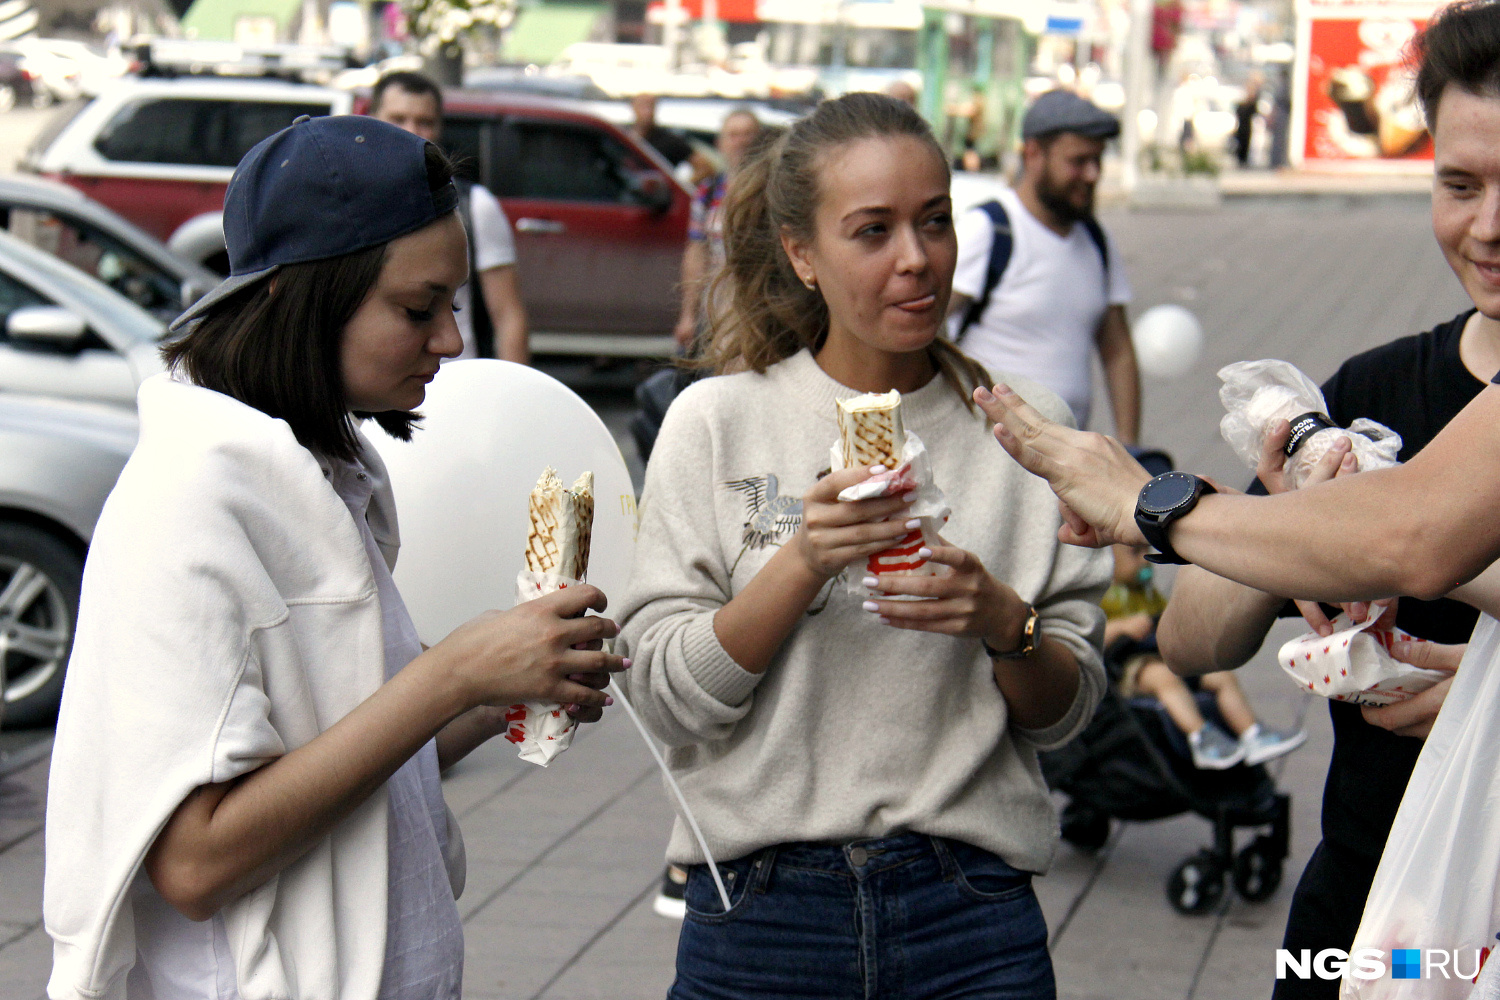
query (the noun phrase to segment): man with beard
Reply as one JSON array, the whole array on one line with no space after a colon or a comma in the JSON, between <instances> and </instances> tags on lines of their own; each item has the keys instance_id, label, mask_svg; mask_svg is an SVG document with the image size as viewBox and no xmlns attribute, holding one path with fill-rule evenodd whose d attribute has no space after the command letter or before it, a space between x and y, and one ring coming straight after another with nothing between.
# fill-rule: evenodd
<instances>
[{"instance_id":1,"label":"man with beard","mask_svg":"<svg viewBox=\"0 0 1500 1000\"><path fill-rule=\"evenodd\" d=\"M1092 387L1091 351L1099 350L1118 440L1134 444L1140 428L1140 381L1125 310L1131 292L1121 262L1092 211L1106 141L1119 133L1118 119L1069 91L1057 90L1039 96L1022 121L1022 169L1013 189L1000 191L996 200L967 211L957 222L959 257L953 283L951 334L964 350L994 372L1014 372L1033 379L1058 393L1068 403L1080 427L1088 426Z\"/></svg>"}]
</instances>

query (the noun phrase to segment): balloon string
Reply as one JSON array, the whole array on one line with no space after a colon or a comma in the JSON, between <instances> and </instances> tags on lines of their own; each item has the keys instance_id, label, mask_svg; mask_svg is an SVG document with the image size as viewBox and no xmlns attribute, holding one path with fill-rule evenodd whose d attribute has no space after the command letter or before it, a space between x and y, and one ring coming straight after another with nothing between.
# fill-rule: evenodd
<instances>
[{"instance_id":1,"label":"balloon string","mask_svg":"<svg viewBox=\"0 0 1500 1000\"><path fill-rule=\"evenodd\" d=\"M656 744L618 683L611 679L610 689L619 700L638 730L655 760L682 810L684 816L704 855L726 913L731 909L730 899L706 840L681 790Z\"/></svg>"}]
</instances>

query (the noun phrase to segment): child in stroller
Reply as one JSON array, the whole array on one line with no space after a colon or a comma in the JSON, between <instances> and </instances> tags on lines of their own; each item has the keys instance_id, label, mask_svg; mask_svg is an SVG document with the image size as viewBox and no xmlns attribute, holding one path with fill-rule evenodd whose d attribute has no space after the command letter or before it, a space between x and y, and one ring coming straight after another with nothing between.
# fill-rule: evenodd
<instances>
[{"instance_id":1,"label":"child in stroller","mask_svg":"<svg viewBox=\"0 0 1500 1000\"><path fill-rule=\"evenodd\" d=\"M1306 731L1280 732L1260 726L1233 672L1223 671L1185 679L1172 672L1160 656L1155 639L1156 624L1167 603L1153 583L1153 566L1145 559L1146 547L1114 545L1114 582L1101 602L1107 616L1105 637L1106 667L1122 698L1150 697L1158 701L1174 726L1186 736L1193 766L1206 770L1223 770L1241 763L1258 765L1290 752L1306 741ZM1204 717L1194 694L1208 691L1229 732Z\"/></svg>"}]
</instances>

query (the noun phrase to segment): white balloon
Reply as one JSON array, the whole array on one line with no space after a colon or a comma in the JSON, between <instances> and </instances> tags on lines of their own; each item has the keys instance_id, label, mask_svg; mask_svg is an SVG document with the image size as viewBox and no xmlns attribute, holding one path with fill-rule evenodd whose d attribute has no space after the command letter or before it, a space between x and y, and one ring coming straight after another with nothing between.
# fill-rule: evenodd
<instances>
[{"instance_id":1,"label":"white balloon","mask_svg":"<svg viewBox=\"0 0 1500 1000\"><path fill-rule=\"evenodd\" d=\"M514 604L516 577L524 565L529 493L548 464L569 484L584 470L595 473L595 516L588 578L618 605L630 572L636 520L634 492L629 473L612 435L587 403L559 381L524 365L480 358L445 364L427 390L422 422L409 443L398 442L370 423L366 432L389 468L398 511L401 547L394 577L422 640L430 645L485 609L508 609Z\"/></svg>"},{"instance_id":2,"label":"white balloon","mask_svg":"<svg viewBox=\"0 0 1500 1000\"><path fill-rule=\"evenodd\" d=\"M1159 379L1173 379L1183 376L1193 369L1201 354L1203 334L1201 325L1192 312L1178 304L1161 304L1146 310L1132 323L1132 338L1139 368L1144 375Z\"/></svg>"}]
</instances>

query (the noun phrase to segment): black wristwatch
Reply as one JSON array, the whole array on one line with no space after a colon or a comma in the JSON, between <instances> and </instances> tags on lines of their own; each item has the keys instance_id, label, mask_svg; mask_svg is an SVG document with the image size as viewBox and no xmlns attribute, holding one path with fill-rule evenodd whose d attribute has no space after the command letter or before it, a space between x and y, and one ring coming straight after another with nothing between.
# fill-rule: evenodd
<instances>
[{"instance_id":1,"label":"black wristwatch","mask_svg":"<svg viewBox=\"0 0 1500 1000\"><path fill-rule=\"evenodd\" d=\"M1198 476L1174 471L1160 475L1149 481L1140 491L1135 516L1137 525L1149 544L1158 551L1145 556L1148 561L1160 564L1184 564L1188 562L1177 554L1168 541L1167 530L1172 523L1192 510L1201 496L1217 492L1214 487Z\"/></svg>"}]
</instances>

